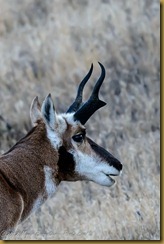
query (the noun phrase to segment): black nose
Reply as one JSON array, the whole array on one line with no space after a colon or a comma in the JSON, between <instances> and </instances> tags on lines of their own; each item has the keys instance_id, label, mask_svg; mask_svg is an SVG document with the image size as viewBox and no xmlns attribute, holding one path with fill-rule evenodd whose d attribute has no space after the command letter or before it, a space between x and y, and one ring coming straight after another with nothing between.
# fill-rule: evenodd
<instances>
[{"instance_id":1,"label":"black nose","mask_svg":"<svg viewBox=\"0 0 164 244\"><path fill-rule=\"evenodd\" d=\"M120 161L113 157L112 159L111 157L111 165L117 169L119 171L121 171L123 166L122 165L120 162Z\"/></svg>"}]
</instances>

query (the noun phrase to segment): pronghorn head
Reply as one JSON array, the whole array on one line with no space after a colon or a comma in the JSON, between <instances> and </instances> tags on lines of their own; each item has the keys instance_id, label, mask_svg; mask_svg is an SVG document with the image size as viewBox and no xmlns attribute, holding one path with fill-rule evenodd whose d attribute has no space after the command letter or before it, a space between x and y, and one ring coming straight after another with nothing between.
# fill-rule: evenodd
<instances>
[{"instance_id":1,"label":"pronghorn head","mask_svg":"<svg viewBox=\"0 0 164 244\"><path fill-rule=\"evenodd\" d=\"M46 97L41 107L37 97L33 100L31 107L31 120L34 125L39 126L39 120L45 123L47 135L52 146L58 153L59 159L57 163L58 169L58 173L57 178L58 182L64 180L68 181L89 180L105 186L111 186L115 182L111 176L115 176L119 175L122 169L122 164L106 150L98 145L87 136L85 124L95 111L104 106L106 103L98 99L99 90L105 77L105 70L102 64L99 63L101 68L101 74L94 87L92 94L86 103L83 103L82 98L83 88L90 77L94 66L92 65L87 75L81 82L78 88L76 99L65 114L57 114L50 94Z\"/></svg>"}]
</instances>

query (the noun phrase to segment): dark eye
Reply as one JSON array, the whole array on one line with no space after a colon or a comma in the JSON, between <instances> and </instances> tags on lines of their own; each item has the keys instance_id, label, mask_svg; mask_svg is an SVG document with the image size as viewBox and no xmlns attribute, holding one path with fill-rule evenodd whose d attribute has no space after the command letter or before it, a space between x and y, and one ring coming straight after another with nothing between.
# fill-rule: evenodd
<instances>
[{"instance_id":1,"label":"dark eye","mask_svg":"<svg viewBox=\"0 0 164 244\"><path fill-rule=\"evenodd\" d=\"M84 140L84 136L86 135L83 134L78 134L72 137L75 142L79 142L79 143L83 141Z\"/></svg>"}]
</instances>

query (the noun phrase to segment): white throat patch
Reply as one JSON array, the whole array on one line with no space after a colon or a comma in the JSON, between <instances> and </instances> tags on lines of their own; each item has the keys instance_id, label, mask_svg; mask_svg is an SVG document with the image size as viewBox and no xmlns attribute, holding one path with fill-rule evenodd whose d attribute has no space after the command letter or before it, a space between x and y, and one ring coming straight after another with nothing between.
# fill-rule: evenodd
<instances>
[{"instance_id":1,"label":"white throat patch","mask_svg":"<svg viewBox=\"0 0 164 244\"><path fill-rule=\"evenodd\" d=\"M57 188L54 181L53 180L52 169L50 167L46 166L44 166L45 180L45 186L46 192L48 197L52 197L55 193L56 192L56 188Z\"/></svg>"}]
</instances>

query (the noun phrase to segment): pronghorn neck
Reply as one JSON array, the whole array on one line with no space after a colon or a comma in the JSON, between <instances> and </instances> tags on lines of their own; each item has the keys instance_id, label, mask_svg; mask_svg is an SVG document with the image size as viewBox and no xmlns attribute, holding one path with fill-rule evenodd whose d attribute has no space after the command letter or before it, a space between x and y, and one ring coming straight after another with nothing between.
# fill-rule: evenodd
<instances>
[{"instance_id":1,"label":"pronghorn neck","mask_svg":"<svg viewBox=\"0 0 164 244\"><path fill-rule=\"evenodd\" d=\"M22 157L26 157L27 155L30 157L36 156L40 160L40 164L45 165L47 165L53 168L54 167L54 163L53 156L55 155L57 158L57 148L55 151L55 148L48 137L45 125L42 121L40 121L37 126L34 127L9 150L4 155L8 156L12 155L12 157L20 154ZM21 154L24 153L23 155Z\"/></svg>"},{"instance_id":2,"label":"pronghorn neck","mask_svg":"<svg viewBox=\"0 0 164 244\"><path fill-rule=\"evenodd\" d=\"M23 200L24 204L24 209L22 215L22 219L29 215L33 208L35 209L39 207L43 201L52 196L54 192L55 194L56 186L60 183L57 176L58 172L58 168L57 164L58 160L58 153L51 144L47 136L46 129L44 123L40 122L37 126L32 129L27 135L18 142L6 153L0 158L0 172L6 181L9 187L19 192Z\"/></svg>"}]
</instances>

